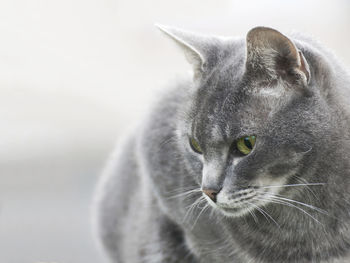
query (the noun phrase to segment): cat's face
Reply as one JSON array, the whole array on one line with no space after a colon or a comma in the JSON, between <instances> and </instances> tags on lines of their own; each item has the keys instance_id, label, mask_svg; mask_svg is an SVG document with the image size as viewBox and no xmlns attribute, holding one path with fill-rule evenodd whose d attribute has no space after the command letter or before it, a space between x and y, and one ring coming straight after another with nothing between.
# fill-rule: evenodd
<instances>
[{"instance_id":1,"label":"cat's face","mask_svg":"<svg viewBox=\"0 0 350 263\"><path fill-rule=\"evenodd\" d=\"M290 186L306 184L313 169L314 154L323 139L327 114L322 110L325 106L319 96L312 91L310 81L311 76L307 62L304 56L288 38L273 29L255 28L248 33L246 42L238 41L216 43L210 50L211 39L203 39L198 36L192 37L186 32L173 31L165 32L175 38L190 56L195 67L195 78L196 88L191 99L184 119L179 128L180 139L188 165L208 202L228 216L241 216L272 202L285 204L284 198L295 195L303 188L294 188ZM321 182L311 182L316 184Z\"/></svg>"},{"instance_id":2,"label":"cat's face","mask_svg":"<svg viewBox=\"0 0 350 263\"><path fill-rule=\"evenodd\" d=\"M192 106L190 117L184 130L182 141L187 144L186 153L193 164L199 166L197 179L203 190L215 191L214 196L204 195L210 204L220 209L227 215L234 216L246 213L274 199L274 195L287 191L287 194L293 194L292 188L278 187L289 184L305 184L305 176L312 167L312 150L319 141L315 142L314 119L308 120L302 116L311 116L315 107L313 98L308 97L303 94L277 86L269 87L252 86L238 79L233 79L229 84L220 82L222 72L217 74L211 87L210 81L196 92L195 102Z\"/></svg>"}]
</instances>

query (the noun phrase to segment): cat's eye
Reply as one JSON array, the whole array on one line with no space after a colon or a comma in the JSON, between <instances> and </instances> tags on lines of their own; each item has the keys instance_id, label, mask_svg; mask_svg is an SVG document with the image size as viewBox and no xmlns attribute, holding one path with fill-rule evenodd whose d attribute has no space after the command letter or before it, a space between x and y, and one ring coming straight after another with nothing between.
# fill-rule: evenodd
<instances>
[{"instance_id":1,"label":"cat's eye","mask_svg":"<svg viewBox=\"0 0 350 263\"><path fill-rule=\"evenodd\" d=\"M255 144L256 138L255 136L246 136L244 137L243 137L238 140L236 145L239 152L245 155L248 155L253 149Z\"/></svg>"},{"instance_id":2,"label":"cat's eye","mask_svg":"<svg viewBox=\"0 0 350 263\"><path fill-rule=\"evenodd\" d=\"M199 147L199 143L193 138L190 138L189 141L191 147L194 152L201 154L203 153L200 146Z\"/></svg>"}]
</instances>

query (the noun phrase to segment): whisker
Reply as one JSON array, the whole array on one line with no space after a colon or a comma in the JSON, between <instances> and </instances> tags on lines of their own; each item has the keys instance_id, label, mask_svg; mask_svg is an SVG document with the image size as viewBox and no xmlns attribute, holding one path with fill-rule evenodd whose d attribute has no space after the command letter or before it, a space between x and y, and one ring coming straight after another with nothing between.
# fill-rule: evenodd
<instances>
[{"instance_id":1,"label":"whisker","mask_svg":"<svg viewBox=\"0 0 350 263\"><path fill-rule=\"evenodd\" d=\"M267 221L269 221L269 220L264 212L262 212L260 208L254 204L250 202L246 201L244 202L252 206L256 209L264 216Z\"/></svg>"},{"instance_id":2,"label":"whisker","mask_svg":"<svg viewBox=\"0 0 350 263\"><path fill-rule=\"evenodd\" d=\"M272 202L273 203L284 205L295 208L299 210L305 214L307 215L318 223L322 225L324 225L323 224L310 214L303 209L293 204L280 200L276 199L271 196L267 198L261 197L259 197L259 199Z\"/></svg>"},{"instance_id":3,"label":"whisker","mask_svg":"<svg viewBox=\"0 0 350 263\"><path fill-rule=\"evenodd\" d=\"M293 177L297 179L296 180L302 183L309 184L309 182L305 179L299 176L294 174ZM315 193L310 187L306 186L306 190L307 188L313 196L318 200L319 200L318 196Z\"/></svg>"},{"instance_id":4,"label":"whisker","mask_svg":"<svg viewBox=\"0 0 350 263\"><path fill-rule=\"evenodd\" d=\"M251 203L247 201L246 202L254 207L269 221L269 219L267 218L269 218L276 224L279 229L280 227L280 225L276 222L274 218L262 208L258 206L253 203ZM256 200L258 199L252 198L255 200Z\"/></svg>"},{"instance_id":5,"label":"whisker","mask_svg":"<svg viewBox=\"0 0 350 263\"><path fill-rule=\"evenodd\" d=\"M203 201L205 201L205 197L201 195L201 196L197 198L197 199L194 203L190 205L186 212L184 217L182 223L186 222L187 219L188 221L188 217L193 210Z\"/></svg>"},{"instance_id":6,"label":"whisker","mask_svg":"<svg viewBox=\"0 0 350 263\"><path fill-rule=\"evenodd\" d=\"M328 212L324 210L319 208L312 205L301 202L291 199L283 197L284 196L274 194L273 197L276 198L277 198L281 200L290 202L299 204L309 208L317 211L326 215L328 215Z\"/></svg>"},{"instance_id":7,"label":"whisker","mask_svg":"<svg viewBox=\"0 0 350 263\"><path fill-rule=\"evenodd\" d=\"M197 202L205 200L205 197L203 196L198 196L200 197L196 199L196 201L189 205L185 207L186 209L189 208L197 203Z\"/></svg>"},{"instance_id":8,"label":"whisker","mask_svg":"<svg viewBox=\"0 0 350 263\"><path fill-rule=\"evenodd\" d=\"M184 197L185 199L190 197L191 195L201 192L201 189L199 188L195 189L192 189L188 191L174 195L167 198L168 199L172 199L177 198Z\"/></svg>"},{"instance_id":9,"label":"whisker","mask_svg":"<svg viewBox=\"0 0 350 263\"><path fill-rule=\"evenodd\" d=\"M248 208L249 209L247 209L250 214L253 218L256 224L258 224L258 220L256 216L252 210Z\"/></svg>"},{"instance_id":10,"label":"whisker","mask_svg":"<svg viewBox=\"0 0 350 263\"><path fill-rule=\"evenodd\" d=\"M173 194L182 193L182 192L190 190L199 188L198 185L195 185L191 186L181 187L168 192L169 194Z\"/></svg>"},{"instance_id":11,"label":"whisker","mask_svg":"<svg viewBox=\"0 0 350 263\"><path fill-rule=\"evenodd\" d=\"M214 217L215 215L215 209L211 209L211 211L209 215L210 219L216 218Z\"/></svg>"},{"instance_id":12,"label":"whisker","mask_svg":"<svg viewBox=\"0 0 350 263\"><path fill-rule=\"evenodd\" d=\"M210 206L208 202L202 209L195 220L193 224L191 229L193 230L198 220L204 211Z\"/></svg>"},{"instance_id":13,"label":"whisker","mask_svg":"<svg viewBox=\"0 0 350 263\"><path fill-rule=\"evenodd\" d=\"M316 186L325 185L325 183L306 183L308 184L304 183L306 184L296 184L280 185L274 185L268 186L258 187L261 188L274 188L289 187L304 186Z\"/></svg>"}]
</instances>

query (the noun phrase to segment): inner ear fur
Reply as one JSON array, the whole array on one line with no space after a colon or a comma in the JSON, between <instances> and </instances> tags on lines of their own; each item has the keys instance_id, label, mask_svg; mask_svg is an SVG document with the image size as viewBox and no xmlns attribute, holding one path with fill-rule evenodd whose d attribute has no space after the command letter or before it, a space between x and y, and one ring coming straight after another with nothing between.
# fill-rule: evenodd
<instances>
[{"instance_id":1,"label":"inner ear fur","mask_svg":"<svg viewBox=\"0 0 350 263\"><path fill-rule=\"evenodd\" d=\"M296 84L307 85L311 78L308 63L300 50L298 50L294 43L290 39L274 29L265 27L256 27L249 31L246 38L247 50L246 70L254 76L271 80L283 79L291 84Z\"/></svg>"},{"instance_id":2,"label":"inner ear fur","mask_svg":"<svg viewBox=\"0 0 350 263\"><path fill-rule=\"evenodd\" d=\"M194 80L199 80L206 72L211 66L216 59L216 51L218 43L218 39L211 36L207 36L191 32L177 28L161 25L157 24L156 26L168 37L176 43L178 47L180 47L184 53L189 63L192 65L194 74Z\"/></svg>"}]
</instances>

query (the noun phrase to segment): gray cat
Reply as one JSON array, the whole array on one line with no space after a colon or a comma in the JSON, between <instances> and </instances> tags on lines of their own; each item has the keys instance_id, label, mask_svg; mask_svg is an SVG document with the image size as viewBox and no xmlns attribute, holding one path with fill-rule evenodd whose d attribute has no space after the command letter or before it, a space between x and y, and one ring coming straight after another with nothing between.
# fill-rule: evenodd
<instances>
[{"instance_id":1,"label":"gray cat","mask_svg":"<svg viewBox=\"0 0 350 263\"><path fill-rule=\"evenodd\" d=\"M249 31L245 39L204 36L177 29L161 26L160 29L183 49L194 70L193 80L183 81L166 91L142 125L126 138L111 161L96 193L95 212L97 231L112 261L122 263L198 262L203 263L340 262L350 262L350 113L348 102L350 95L350 77L335 58L311 39L298 35L286 36L271 28L257 27Z\"/></svg>"}]
</instances>

